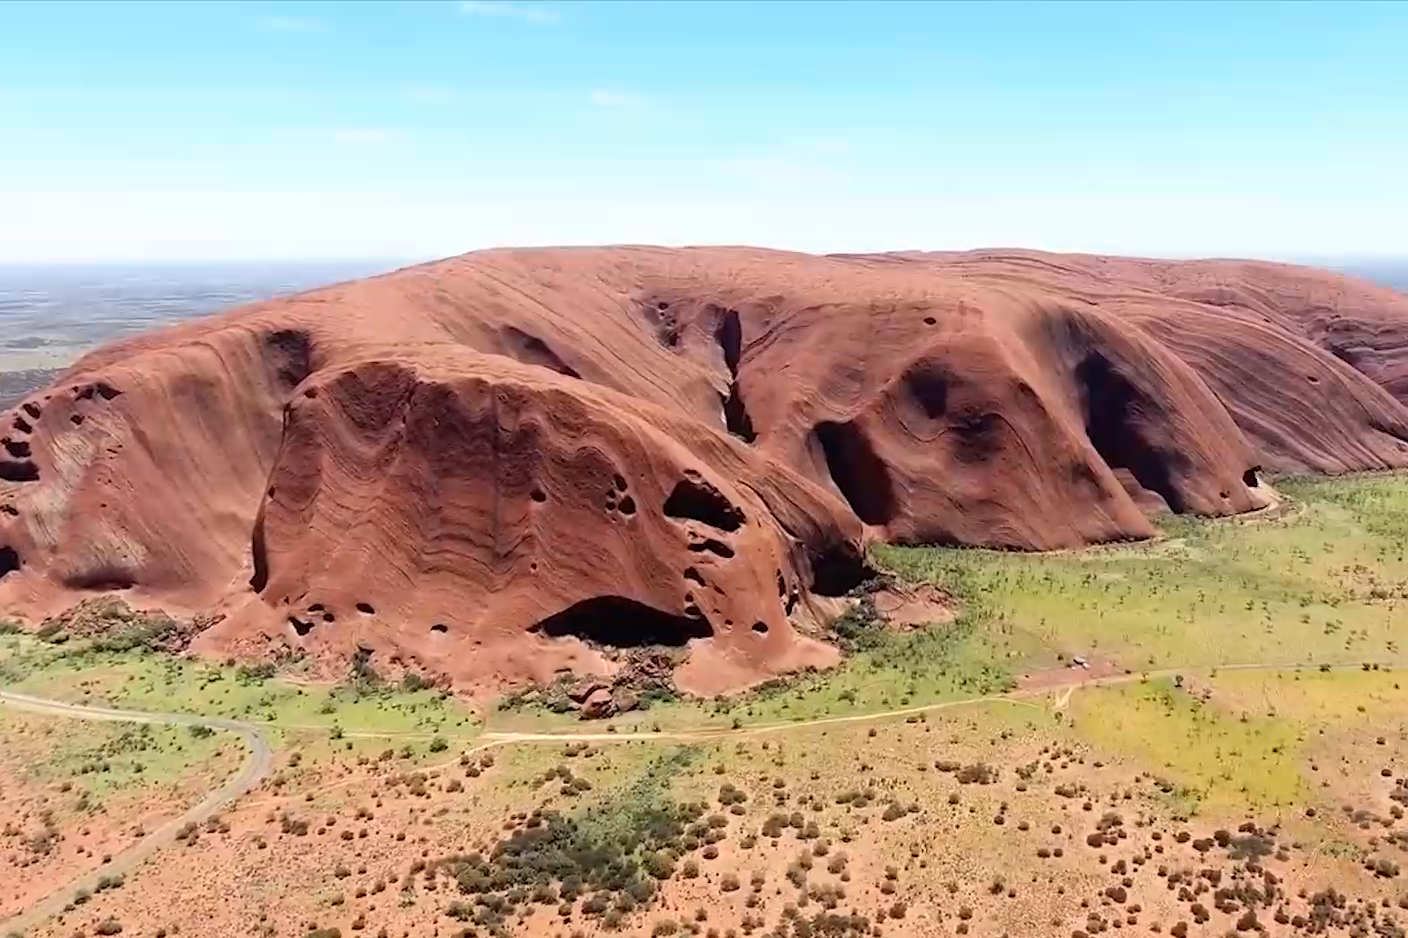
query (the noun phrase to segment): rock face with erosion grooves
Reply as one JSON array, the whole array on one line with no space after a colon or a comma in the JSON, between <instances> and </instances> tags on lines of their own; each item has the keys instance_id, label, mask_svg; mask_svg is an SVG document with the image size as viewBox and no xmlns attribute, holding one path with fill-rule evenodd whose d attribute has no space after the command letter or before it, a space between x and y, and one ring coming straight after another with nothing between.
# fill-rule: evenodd
<instances>
[{"instance_id":1,"label":"rock face with erosion grooves","mask_svg":"<svg viewBox=\"0 0 1408 938\"><path fill-rule=\"evenodd\" d=\"M1149 536L1154 509L1222 516L1265 505L1256 470L1339 472L1408 466L1408 297L1325 272L1263 263L1154 261L1012 252L821 257L748 249L607 249L487 251L254 306L100 348L0 417L0 611L37 621L91 595L118 591L138 605L202 615L196 650L253 657L301 651L335 671L352 658L446 675L464 690L488 690L569 671L609 678L634 646L678 648L677 683L697 693L725 692L785 671L833 662L837 653L817 636L835 601L863 577L866 540L1046 549Z\"/></svg>"}]
</instances>

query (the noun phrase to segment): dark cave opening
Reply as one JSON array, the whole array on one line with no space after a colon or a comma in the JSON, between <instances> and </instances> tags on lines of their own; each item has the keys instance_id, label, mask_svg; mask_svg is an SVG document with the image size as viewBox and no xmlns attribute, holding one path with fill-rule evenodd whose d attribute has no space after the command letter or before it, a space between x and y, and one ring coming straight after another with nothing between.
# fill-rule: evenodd
<instances>
[{"instance_id":1,"label":"dark cave opening","mask_svg":"<svg viewBox=\"0 0 1408 938\"><path fill-rule=\"evenodd\" d=\"M875 452L864 432L852 422L824 422L816 425L813 432L822 449L832 480L855 514L867 525L883 525L892 520L897 510L893 488L888 469Z\"/></svg>"},{"instance_id":2,"label":"dark cave opening","mask_svg":"<svg viewBox=\"0 0 1408 938\"><path fill-rule=\"evenodd\" d=\"M264 520L262 510L255 521L251 540L252 574L250 580L250 587L256 593L262 593L267 585L269 577L269 572L264 530Z\"/></svg>"},{"instance_id":3,"label":"dark cave opening","mask_svg":"<svg viewBox=\"0 0 1408 938\"><path fill-rule=\"evenodd\" d=\"M1141 423L1146 405L1143 395L1101 355L1092 353L1076 368L1076 377L1083 392L1086 430L1089 439L1102 458L1111 468L1128 470L1141 487L1162 497L1172 511L1182 513L1188 509L1187 503L1173 480L1170 464L1177 456L1159 450L1148 443Z\"/></svg>"},{"instance_id":4,"label":"dark cave opening","mask_svg":"<svg viewBox=\"0 0 1408 938\"><path fill-rule=\"evenodd\" d=\"M714 633L707 620L671 614L624 597L602 596L582 601L533 625L529 631L553 637L573 636L587 642L620 648L663 646L681 647L692 639L711 637Z\"/></svg>"},{"instance_id":5,"label":"dark cave opening","mask_svg":"<svg viewBox=\"0 0 1408 938\"><path fill-rule=\"evenodd\" d=\"M31 460L7 460L0 460L0 480L18 483L39 481L40 476L38 466Z\"/></svg>"},{"instance_id":6,"label":"dark cave opening","mask_svg":"<svg viewBox=\"0 0 1408 938\"><path fill-rule=\"evenodd\" d=\"M844 596L877 574L866 562L863 553L856 545L843 541L827 545L812 551L809 556L812 575L811 593L819 596L832 597Z\"/></svg>"},{"instance_id":7,"label":"dark cave opening","mask_svg":"<svg viewBox=\"0 0 1408 938\"><path fill-rule=\"evenodd\" d=\"M702 480L684 479L677 483L663 506L663 511L667 517L679 520L687 519L697 521L716 529L729 532L737 531L745 521L745 515L716 489Z\"/></svg>"}]
</instances>

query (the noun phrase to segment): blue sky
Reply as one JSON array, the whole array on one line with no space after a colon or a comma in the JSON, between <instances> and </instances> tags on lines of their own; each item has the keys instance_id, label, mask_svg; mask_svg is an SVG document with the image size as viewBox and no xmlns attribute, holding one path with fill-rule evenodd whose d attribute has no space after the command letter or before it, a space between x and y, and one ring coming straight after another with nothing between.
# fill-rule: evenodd
<instances>
[{"instance_id":1,"label":"blue sky","mask_svg":"<svg viewBox=\"0 0 1408 938\"><path fill-rule=\"evenodd\" d=\"M948 249L998 245L1147 254L1300 257L1408 254L1408 4L1066 5L478 3L0 5L0 261L434 257L493 245L621 242L758 244L806 250Z\"/></svg>"}]
</instances>

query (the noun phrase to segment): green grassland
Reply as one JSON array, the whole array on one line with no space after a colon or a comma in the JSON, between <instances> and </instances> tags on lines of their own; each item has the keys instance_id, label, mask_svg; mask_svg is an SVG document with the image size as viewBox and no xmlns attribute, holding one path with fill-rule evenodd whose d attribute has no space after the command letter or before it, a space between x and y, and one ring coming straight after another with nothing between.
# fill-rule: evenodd
<instances>
[{"instance_id":1,"label":"green grassland","mask_svg":"<svg viewBox=\"0 0 1408 938\"><path fill-rule=\"evenodd\" d=\"M906 580L934 582L990 607L993 624L1008 629L1014 645L1046 652L1022 663L1032 666L1055 664L1057 654L1099 654L1134 670L1207 667L1233 664L1386 662L1404 660L1395 626L1408 612L1408 481L1398 475L1339 480L1284 480L1279 487L1292 500L1280 517L1207 521L1171 518L1164 521L1166 536L1150 543L1034 556L986 551L879 548L876 559Z\"/></svg>"},{"instance_id":2,"label":"green grassland","mask_svg":"<svg viewBox=\"0 0 1408 938\"><path fill-rule=\"evenodd\" d=\"M1226 520L1163 519L1163 535L1149 542L1039 555L953 549L877 547L876 566L903 582L936 584L963 603L957 621L904 634L864 629L841 667L772 683L727 700L671 700L601 723L583 724L573 715L532 706L498 710L487 719L495 731L672 732L739 729L882 712L990 697L1011 689L1018 674L1059 666L1076 654L1107 658L1133 673L1159 672L1155 681L1080 691L1068 711L1078 736L1176 777L1194 808L1234 804L1282 805L1304 794L1296 770L1286 768L1305 747L1306 727L1328 712L1343 713L1345 722L1398 705L1384 672L1235 672L1234 665L1405 664L1394 626L1408 616L1408 477L1379 476L1332 480L1282 480L1276 485L1287 501L1277 514ZM311 688L244 669L133 649L104 651L82 643L54 645L11 633L0 637L0 687L81 702L225 716L267 723L299 739L366 735L445 736L459 749L482 728L470 712L442 693L346 683L335 688ZM1203 701L1177 685L1184 675L1216 683L1219 696ZM1232 702L1257 685L1261 696L1285 701L1279 712ZM1295 680L1297 693L1279 694L1267 682Z\"/></svg>"},{"instance_id":3,"label":"green grassland","mask_svg":"<svg viewBox=\"0 0 1408 938\"><path fill-rule=\"evenodd\" d=\"M189 728L75 721L60 717L43 716L0 709L0 734L6 742L0 763L14 780L25 785L54 788L69 793L84 812L96 810L111 797L140 793L153 787L170 784L216 769L222 772L242 758L243 748L226 734L193 732Z\"/></svg>"},{"instance_id":4,"label":"green grassland","mask_svg":"<svg viewBox=\"0 0 1408 938\"><path fill-rule=\"evenodd\" d=\"M72 702L155 712L175 712L217 716L269 724L274 729L297 734L432 737L438 735L459 741L477 735L479 727L473 712L434 687L411 690L373 680L347 681L333 687L306 687L254 669L163 654L139 647L121 650L100 650L81 640L54 645L21 633L0 634L0 689Z\"/></svg>"}]
</instances>

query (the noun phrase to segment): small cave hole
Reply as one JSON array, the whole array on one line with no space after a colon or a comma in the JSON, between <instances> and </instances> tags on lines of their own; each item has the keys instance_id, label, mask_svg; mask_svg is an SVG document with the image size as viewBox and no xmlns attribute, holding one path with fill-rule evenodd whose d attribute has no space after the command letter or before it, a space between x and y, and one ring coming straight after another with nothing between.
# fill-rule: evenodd
<instances>
[{"instance_id":1,"label":"small cave hole","mask_svg":"<svg viewBox=\"0 0 1408 938\"><path fill-rule=\"evenodd\" d=\"M688 580L694 582L700 586L705 586L706 582L701 573L694 567L687 567L683 572L683 577Z\"/></svg>"},{"instance_id":2,"label":"small cave hole","mask_svg":"<svg viewBox=\"0 0 1408 938\"><path fill-rule=\"evenodd\" d=\"M620 474L618 473L613 475L613 484L616 489L622 492L626 491L627 487L627 480Z\"/></svg>"},{"instance_id":3,"label":"small cave hole","mask_svg":"<svg viewBox=\"0 0 1408 938\"><path fill-rule=\"evenodd\" d=\"M0 579L3 579L10 574L19 571L21 567L21 561L18 552L13 548L8 546L0 547Z\"/></svg>"},{"instance_id":4,"label":"small cave hole","mask_svg":"<svg viewBox=\"0 0 1408 938\"><path fill-rule=\"evenodd\" d=\"M309 612L323 612L325 608L324 604L320 603L315 603L307 607Z\"/></svg>"},{"instance_id":5,"label":"small cave hole","mask_svg":"<svg viewBox=\"0 0 1408 938\"><path fill-rule=\"evenodd\" d=\"M326 623L331 623L335 622L335 614L330 611L323 613L322 620Z\"/></svg>"},{"instance_id":6,"label":"small cave hole","mask_svg":"<svg viewBox=\"0 0 1408 938\"><path fill-rule=\"evenodd\" d=\"M581 379L580 373L565 362L557 352L543 339L512 326L507 326L501 330L507 354L523 364L540 367L574 379Z\"/></svg>"},{"instance_id":7,"label":"small cave hole","mask_svg":"<svg viewBox=\"0 0 1408 938\"><path fill-rule=\"evenodd\" d=\"M627 494L619 503L618 510L623 514L629 516L634 514L636 510L636 505L633 498Z\"/></svg>"},{"instance_id":8,"label":"small cave hole","mask_svg":"<svg viewBox=\"0 0 1408 938\"><path fill-rule=\"evenodd\" d=\"M932 316L926 316L923 321L925 325L932 326L937 325L937 319Z\"/></svg>"},{"instance_id":9,"label":"small cave hole","mask_svg":"<svg viewBox=\"0 0 1408 938\"><path fill-rule=\"evenodd\" d=\"M16 507L10 504L0 505L0 514L2 514L13 517L18 517L19 511Z\"/></svg>"},{"instance_id":10,"label":"small cave hole","mask_svg":"<svg viewBox=\"0 0 1408 938\"><path fill-rule=\"evenodd\" d=\"M1248 488L1255 488L1259 487L1259 479L1258 474L1260 470L1260 466L1253 466L1244 471L1242 478L1243 484Z\"/></svg>"},{"instance_id":11,"label":"small cave hole","mask_svg":"<svg viewBox=\"0 0 1408 938\"><path fill-rule=\"evenodd\" d=\"M40 418L42 411L38 403L32 401L24 404L22 409L31 418L36 420Z\"/></svg>"},{"instance_id":12,"label":"small cave hole","mask_svg":"<svg viewBox=\"0 0 1408 938\"><path fill-rule=\"evenodd\" d=\"M693 639L713 636L713 630L702 616L674 615L630 599L616 596L601 596L579 602L531 626L530 631L553 637L573 636L588 642L616 647L641 647L657 645L681 647Z\"/></svg>"},{"instance_id":13,"label":"small cave hole","mask_svg":"<svg viewBox=\"0 0 1408 938\"><path fill-rule=\"evenodd\" d=\"M293 628L296 634L301 637L307 636L314 629L314 624L312 621L301 619L295 616L289 616L288 621Z\"/></svg>"},{"instance_id":14,"label":"small cave hole","mask_svg":"<svg viewBox=\"0 0 1408 938\"><path fill-rule=\"evenodd\" d=\"M359 613L366 615L375 615L375 608L370 604L365 602L358 602L355 607Z\"/></svg>"},{"instance_id":15,"label":"small cave hole","mask_svg":"<svg viewBox=\"0 0 1408 938\"><path fill-rule=\"evenodd\" d=\"M0 480L19 483L38 481L40 477L39 470L36 464L30 460L13 461L7 460L0 460Z\"/></svg>"},{"instance_id":16,"label":"small cave hole","mask_svg":"<svg viewBox=\"0 0 1408 938\"><path fill-rule=\"evenodd\" d=\"M81 425L85 419L82 414L74 414L69 417L71 422L75 427Z\"/></svg>"},{"instance_id":17,"label":"small cave hole","mask_svg":"<svg viewBox=\"0 0 1408 938\"><path fill-rule=\"evenodd\" d=\"M729 559L735 556L735 551L728 545L715 539L709 538L690 543L689 548L692 552L710 552L725 559Z\"/></svg>"},{"instance_id":18,"label":"small cave hole","mask_svg":"<svg viewBox=\"0 0 1408 938\"><path fill-rule=\"evenodd\" d=\"M761 621L757 621L751 626L752 632L760 634L768 634L769 628L767 624Z\"/></svg>"},{"instance_id":19,"label":"small cave hole","mask_svg":"<svg viewBox=\"0 0 1408 938\"><path fill-rule=\"evenodd\" d=\"M669 309L670 303L664 300L657 302L656 306L657 310L663 312Z\"/></svg>"},{"instance_id":20,"label":"small cave hole","mask_svg":"<svg viewBox=\"0 0 1408 938\"><path fill-rule=\"evenodd\" d=\"M1313 385L1319 384L1321 379L1316 375L1307 375L1307 381Z\"/></svg>"},{"instance_id":21,"label":"small cave hole","mask_svg":"<svg viewBox=\"0 0 1408 938\"><path fill-rule=\"evenodd\" d=\"M31 445L28 441L20 440L13 440L7 437L2 440L4 449L9 456L16 459L26 459L32 455Z\"/></svg>"},{"instance_id":22,"label":"small cave hole","mask_svg":"<svg viewBox=\"0 0 1408 938\"><path fill-rule=\"evenodd\" d=\"M745 515L714 487L701 478L693 477L678 482L662 507L666 516L678 520L694 520L721 531L736 532L745 521Z\"/></svg>"},{"instance_id":23,"label":"small cave hole","mask_svg":"<svg viewBox=\"0 0 1408 938\"><path fill-rule=\"evenodd\" d=\"M436 623L430 626L430 632L438 634L446 634L448 631L448 626L443 623Z\"/></svg>"},{"instance_id":24,"label":"small cave hole","mask_svg":"<svg viewBox=\"0 0 1408 938\"><path fill-rule=\"evenodd\" d=\"M21 416L16 416L12 424L15 431L24 434L28 434L32 432L33 428L31 424Z\"/></svg>"},{"instance_id":25,"label":"small cave hole","mask_svg":"<svg viewBox=\"0 0 1408 938\"><path fill-rule=\"evenodd\" d=\"M308 399L315 399L317 396L317 388L309 387L303 392L303 396Z\"/></svg>"},{"instance_id":26,"label":"small cave hole","mask_svg":"<svg viewBox=\"0 0 1408 938\"><path fill-rule=\"evenodd\" d=\"M531 493L531 497L534 502L539 503L545 502L547 497L545 492L539 488L534 488Z\"/></svg>"}]
</instances>

